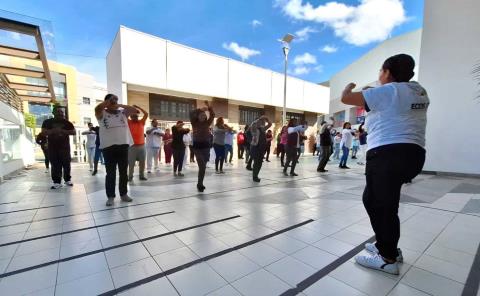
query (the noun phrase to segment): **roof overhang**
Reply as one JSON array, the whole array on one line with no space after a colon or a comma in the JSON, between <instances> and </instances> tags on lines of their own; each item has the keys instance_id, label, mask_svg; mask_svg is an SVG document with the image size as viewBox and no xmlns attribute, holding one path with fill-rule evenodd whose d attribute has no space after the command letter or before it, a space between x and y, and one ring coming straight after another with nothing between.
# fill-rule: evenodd
<instances>
[{"instance_id":1,"label":"roof overhang","mask_svg":"<svg viewBox=\"0 0 480 296\"><path fill-rule=\"evenodd\" d=\"M41 62L42 70L35 70L6 66L0 66L0 74L6 78L7 84L21 100L26 101L47 103L52 102L53 104L56 100L52 78L50 74L47 58L41 33L40 27L36 25L21 22L9 19L0 18L0 29L7 31L28 35L34 37L37 50L29 50L10 46L0 45L0 55L32 60ZM25 78L33 78L41 80L44 83L38 84L21 83L17 81L29 81ZM32 92L20 94L21 91Z\"/></svg>"}]
</instances>

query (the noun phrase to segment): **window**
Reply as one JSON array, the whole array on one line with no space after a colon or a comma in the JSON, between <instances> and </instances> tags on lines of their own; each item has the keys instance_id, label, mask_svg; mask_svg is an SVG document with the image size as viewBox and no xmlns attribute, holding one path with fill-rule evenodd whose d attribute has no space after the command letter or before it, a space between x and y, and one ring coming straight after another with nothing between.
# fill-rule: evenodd
<instances>
[{"instance_id":1,"label":"window","mask_svg":"<svg viewBox=\"0 0 480 296\"><path fill-rule=\"evenodd\" d=\"M264 113L264 109L260 108L256 108L243 106L239 106L240 116L239 123L243 125L250 124Z\"/></svg>"},{"instance_id":2,"label":"window","mask_svg":"<svg viewBox=\"0 0 480 296\"><path fill-rule=\"evenodd\" d=\"M149 103L150 101L150 117L165 121L178 121L176 120L190 121L189 116L191 111L195 109L195 100L191 99L170 96L157 94L150 94Z\"/></svg>"},{"instance_id":3,"label":"window","mask_svg":"<svg viewBox=\"0 0 480 296\"><path fill-rule=\"evenodd\" d=\"M88 125L87 124L92 122L90 117L84 117L83 120L84 125Z\"/></svg>"},{"instance_id":4,"label":"window","mask_svg":"<svg viewBox=\"0 0 480 296\"><path fill-rule=\"evenodd\" d=\"M22 130L21 126L6 120L0 118L0 133L1 159L2 162L7 162L13 160L22 158L21 139Z\"/></svg>"},{"instance_id":5,"label":"window","mask_svg":"<svg viewBox=\"0 0 480 296\"><path fill-rule=\"evenodd\" d=\"M287 121L291 119L297 119L298 124L299 123L302 123L305 119L305 115L301 113L286 112L286 119Z\"/></svg>"},{"instance_id":6,"label":"window","mask_svg":"<svg viewBox=\"0 0 480 296\"><path fill-rule=\"evenodd\" d=\"M82 100L83 100L83 104L88 105L92 104L89 102L91 102L90 98L86 97L83 97Z\"/></svg>"},{"instance_id":7,"label":"window","mask_svg":"<svg viewBox=\"0 0 480 296\"><path fill-rule=\"evenodd\" d=\"M51 108L49 105L30 102L29 103L29 113L33 114L36 120L36 126L39 127L42 125L44 120L53 117Z\"/></svg>"}]
</instances>

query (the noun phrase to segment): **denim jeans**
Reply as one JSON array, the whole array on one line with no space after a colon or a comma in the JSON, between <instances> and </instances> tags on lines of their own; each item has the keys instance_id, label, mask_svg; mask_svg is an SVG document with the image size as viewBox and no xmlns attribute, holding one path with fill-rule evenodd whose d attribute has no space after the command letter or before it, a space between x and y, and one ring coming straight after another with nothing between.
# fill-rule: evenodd
<instances>
[{"instance_id":1,"label":"denim jeans","mask_svg":"<svg viewBox=\"0 0 480 296\"><path fill-rule=\"evenodd\" d=\"M348 157L350 149L347 147L343 145L342 148L342 152L343 152L340 162L339 166L346 166L347 164Z\"/></svg>"}]
</instances>

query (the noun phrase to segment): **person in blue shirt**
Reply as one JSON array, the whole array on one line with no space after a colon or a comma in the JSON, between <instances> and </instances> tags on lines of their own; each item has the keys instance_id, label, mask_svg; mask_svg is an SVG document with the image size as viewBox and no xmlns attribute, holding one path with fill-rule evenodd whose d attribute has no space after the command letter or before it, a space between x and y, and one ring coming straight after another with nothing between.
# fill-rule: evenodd
<instances>
[{"instance_id":1,"label":"person in blue shirt","mask_svg":"<svg viewBox=\"0 0 480 296\"><path fill-rule=\"evenodd\" d=\"M374 245L369 243L364 246L370 255L359 255L355 259L358 264L392 274L399 274L398 262L402 262L403 258L398 245L400 234L400 224L398 213L401 189L402 185L411 180L421 172L425 161L425 136L427 117L427 110L430 102L426 91L419 83L410 81L414 75L415 60L410 56L405 54L399 54L388 58L383 64L379 74L380 87L366 89L360 92L352 92L357 86L353 83L348 84L342 94L341 101L346 104L362 107L368 112L365 124L368 129L367 145L366 186L363 195L363 202L367 212L377 241Z\"/></svg>"}]
</instances>

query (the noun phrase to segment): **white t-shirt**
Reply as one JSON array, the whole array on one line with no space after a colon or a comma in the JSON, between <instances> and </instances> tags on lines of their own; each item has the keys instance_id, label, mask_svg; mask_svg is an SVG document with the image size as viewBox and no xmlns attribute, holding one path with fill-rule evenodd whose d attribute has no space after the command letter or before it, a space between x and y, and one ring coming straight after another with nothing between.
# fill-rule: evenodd
<instances>
[{"instance_id":1,"label":"white t-shirt","mask_svg":"<svg viewBox=\"0 0 480 296\"><path fill-rule=\"evenodd\" d=\"M147 133L146 141L146 147L149 148L160 148L162 143L162 136L164 133L165 132L161 129L157 127L151 127L147 129L147 132L150 131L151 129L151 133L149 134Z\"/></svg>"},{"instance_id":2,"label":"white t-shirt","mask_svg":"<svg viewBox=\"0 0 480 296\"><path fill-rule=\"evenodd\" d=\"M365 100L368 113L365 124L368 130L367 143L367 149L371 149L389 144L406 143L416 144L422 147L425 147L425 136L427 117L427 111L429 104L429 98L424 88L416 82L406 82L402 83L389 83L379 87L365 90L362 92Z\"/></svg>"},{"instance_id":3,"label":"white t-shirt","mask_svg":"<svg viewBox=\"0 0 480 296\"><path fill-rule=\"evenodd\" d=\"M188 134L184 134L182 139L184 144L188 147L189 146L193 144L192 142L192 138L190 134L191 133L186 133Z\"/></svg>"},{"instance_id":4,"label":"white t-shirt","mask_svg":"<svg viewBox=\"0 0 480 296\"><path fill-rule=\"evenodd\" d=\"M130 147L133 143L133 141L128 124L128 120L123 109L114 114L111 114L104 110L102 112L102 118L98 120L99 124L100 146L99 148L102 149L115 145L123 145L128 144Z\"/></svg>"},{"instance_id":5,"label":"white t-shirt","mask_svg":"<svg viewBox=\"0 0 480 296\"><path fill-rule=\"evenodd\" d=\"M343 129L342 132L342 136L340 144L340 147L342 147L344 146L348 148L351 148L352 144L353 137L351 129Z\"/></svg>"},{"instance_id":6,"label":"white t-shirt","mask_svg":"<svg viewBox=\"0 0 480 296\"><path fill-rule=\"evenodd\" d=\"M91 133L86 134L87 139L86 143L86 147L89 148L95 148L96 146L95 142L96 140L96 133L93 132Z\"/></svg>"}]
</instances>

